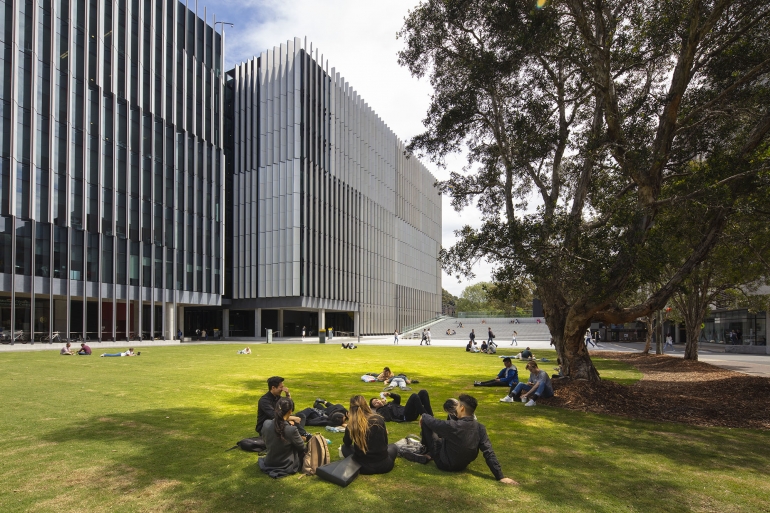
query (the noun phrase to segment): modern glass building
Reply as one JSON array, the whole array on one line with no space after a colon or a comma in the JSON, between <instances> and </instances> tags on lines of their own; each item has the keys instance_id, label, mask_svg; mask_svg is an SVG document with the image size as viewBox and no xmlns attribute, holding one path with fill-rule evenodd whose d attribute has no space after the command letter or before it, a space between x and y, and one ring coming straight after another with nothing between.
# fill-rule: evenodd
<instances>
[{"instance_id":1,"label":"modern glass building","mask_svg":"<svg viewBox=\"0 0 770 513\"><path fill-rule=\"evenodd\" d=\"M136 337L172 337L177 328L176 307L187 305L220 305L223 289L223 237L224 157L222 147L223 37L205 22L206 12L197 13L175 0L0 0L0 325L5 339L44 339L58 332L61 338L120 339Z\"/></svg>"},{"instance_id":2,"label":"modern glass building","mask_svg":"<svg viewBox=\"0 0 770 513\"><path fill-rule=\"evenodd\" d=\"M405 146L347 82L306 44L296 38L226 72L225 143L228 185L226 243L228 269L222 315L203 309L190 313L187 322L222 323L230 336L263 336L269 327L287 336L299 335L303 325L313 334L324 327L353 333L374 334L390 333L441 314L441 272L438 258L441 236L441 198L434 186L435 179L416 158L405 156Z\"/></svg>"}]
</instances>

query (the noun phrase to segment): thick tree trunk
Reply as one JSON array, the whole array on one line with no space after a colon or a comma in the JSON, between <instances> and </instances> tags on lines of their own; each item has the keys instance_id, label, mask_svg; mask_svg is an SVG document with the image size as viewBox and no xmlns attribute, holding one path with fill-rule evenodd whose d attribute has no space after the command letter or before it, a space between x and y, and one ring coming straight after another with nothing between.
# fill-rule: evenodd
<instances>
[{"instance_id":1,"label":"thick tree trunk","mask_svg":"<svg viewBox=\"0 0 770 513\"><path fill-rule=\"evenodd\" d=\"M684 359L696 361L700 358L698 356L699 346L699 339L701 330L699 325L691 329L689 325L686 326L687 338L685 349Z\"/></svg>"},{"instance_id":2,"label":"thick tree trunk","mask_svg":"<svg viewBox=\"0 0 770 513\"><path fill-rule=\"evenodd\" d=\"M585 343L585 334L590 325L591 319L584 316L575 315L575 307L570 308L564 305L560 308L553 305L558 304L558 299L554 297L548 298L547 294L540 294L543 303L546 322L553 337L557 352L562 360L562 368L565 376L574 379L579 379L591 381L597 381L601 379L590 358Z\"/></svg>"}]
</instances>

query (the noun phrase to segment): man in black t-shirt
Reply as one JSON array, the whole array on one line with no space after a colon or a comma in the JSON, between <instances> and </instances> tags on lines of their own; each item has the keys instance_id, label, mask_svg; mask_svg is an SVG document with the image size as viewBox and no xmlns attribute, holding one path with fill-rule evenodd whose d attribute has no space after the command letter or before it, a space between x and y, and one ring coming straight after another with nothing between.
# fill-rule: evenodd
<instances>
[{"instance_id":1,"label":"man in black t-shirt","mask_svg":"<svg viewBox=\"0 0 770 513\"><path fill-rule=\"evenodd\" d=\"M275 415L275 406L281 396L282 392L287 398L291 398L290 391L284 384L284 378L278 376L274 376L267 379L268 388L268 392L259 399L257 417L256 430L261 436L263 424L267 420L273 420ZM303 430L305 423L305 417L301 414L289 416L289 423L298 426L300 434L304 436L308 434Z\"/></svg>"}]
</instances>

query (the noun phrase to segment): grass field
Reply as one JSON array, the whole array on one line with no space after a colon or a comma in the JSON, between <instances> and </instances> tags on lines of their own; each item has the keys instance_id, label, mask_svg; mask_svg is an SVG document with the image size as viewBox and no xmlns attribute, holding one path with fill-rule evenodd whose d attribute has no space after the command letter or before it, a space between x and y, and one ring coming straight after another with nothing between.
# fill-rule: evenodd
<instances>
[{"instance_id":1,"label":"grass field","mask_svg":"<svg viewBox=\"0 0 770 513\"><path fill-rule=\"evenodd\" d=\"M235 355L241 345L146 347L139 358L61 357L54 351L0 354L0 390L4 391L0 416L0 512L166 511L244 512L369 511L444 512L448 511L649 512L695 512L770 511L770 432L694 427L587 414L540 405L534 408L498 402L505 389L471 387L474 379L493 377L502 366L498 358L446 348L368 346L345 352L336 345L253 345L251 356ZM389 475L360 477L345 490L312 477L273 480L259 471L256 454L225 450L244 437L254 436L257 399L265 392L267 376L283 375L299 410L311 405L316 396L345 404L352 394L376 395L382 388L359 381L362 374L381 370L384 364L421 380L419 387L428 389L437 412L445 399L466 391L479 398L478 419L486 425L505 474L522 483L517 488L496 483L481 456L464 472L451 474L400 459ZM601 376L629 385L642 376L617 362L597 361ZM391 443L409 433L419 433L418 423L389 424ZM333 460L343 435L325 432L332 441ZM518 364L521 377L527 377L522 364Z\"/></svg>"}]
</instances>

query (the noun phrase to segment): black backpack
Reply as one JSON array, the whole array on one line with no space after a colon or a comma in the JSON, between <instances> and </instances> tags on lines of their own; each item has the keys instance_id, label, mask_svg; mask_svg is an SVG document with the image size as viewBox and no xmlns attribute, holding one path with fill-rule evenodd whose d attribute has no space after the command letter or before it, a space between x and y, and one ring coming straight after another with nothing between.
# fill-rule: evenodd
<instances>
[{"instance_id":1,"label":"black backpack","mask_svg":"<svg viewBox=\"0 0 770 513\"><path fill-rule=\"evenodd\" d=\"M232 447L227 451L239 448L244 451L249 452L253 452L260 453L265 452L267 448L266 443L262 437L247 438L237 442L235 446Z\"/></svg>"}]
</instances>

